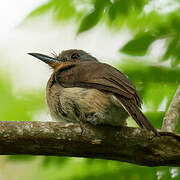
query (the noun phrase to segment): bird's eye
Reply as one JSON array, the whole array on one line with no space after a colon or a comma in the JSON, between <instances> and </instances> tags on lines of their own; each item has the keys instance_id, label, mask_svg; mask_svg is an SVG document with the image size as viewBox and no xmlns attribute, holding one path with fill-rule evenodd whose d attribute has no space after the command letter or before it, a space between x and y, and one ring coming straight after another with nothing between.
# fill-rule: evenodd
<instances>
[{"instance_id":1,"label":"bird's eye","mask_svg":"<svg viewBox=\"0 0 180 180\"><path fill-rule=\"evenodd\" d=\"M70 59L77 59L81 56L77 53L72 53L70 57L72 58Z\"/></svg>"}]
</instances>

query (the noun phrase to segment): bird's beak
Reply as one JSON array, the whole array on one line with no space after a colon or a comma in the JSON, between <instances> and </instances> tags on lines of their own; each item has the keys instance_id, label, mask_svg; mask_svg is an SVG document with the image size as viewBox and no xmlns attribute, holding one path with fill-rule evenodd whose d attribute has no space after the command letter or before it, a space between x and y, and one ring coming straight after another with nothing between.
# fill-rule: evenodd
<instances>
[{"instance_id":1,"label":"bird's beak","mask_svg":"<svg viewBox=\"0 0 180 180\"><path fill-rule=\"evenodd\" d=\"M54 63L58 63L59 65L60 61L61 60L51 57L49 57L49 56L37 53L28 53L28 54L37 58L46 63L50 65L50 64Z\"/></svg>"}]
</instances>

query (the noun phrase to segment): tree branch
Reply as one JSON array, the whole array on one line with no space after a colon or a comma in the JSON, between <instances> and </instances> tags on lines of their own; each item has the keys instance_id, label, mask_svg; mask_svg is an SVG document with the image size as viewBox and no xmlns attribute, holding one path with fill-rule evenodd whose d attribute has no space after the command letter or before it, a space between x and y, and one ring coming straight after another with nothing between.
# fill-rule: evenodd
<instances>
[{"instance_id":1,"label":"tree branch","mask_svg":"<svg viewBox=\"0 0 180 180\"><path fill-rule=\"evenodd\" d=\"M94 126L87 124L69 123L49 122L24 122L20 121L18 122L0 122L0 154L3 155L26 154L35 155L47 155L66 156L81 157L96 158L116 160L120 161L149 166L180 166L180 136L172 133L164 132L160 132L161 136L154 137L153 133L147 131L142 129L126 127L118 128L107 126Z\"/></svg>"},{"instance_id":2,"label":"tree branch","mask_svg":"<svg viewBox=\"0 0 180 180\"><path fill-rule=\"evenodd\" d=\"M179 117L180 113L180 84L179 87L177 89L172 101L166 114L165 115L164 120L163 118L162 130L165 131L173 132L175 129L178 122Z\"/></svg>"}]
</instances>

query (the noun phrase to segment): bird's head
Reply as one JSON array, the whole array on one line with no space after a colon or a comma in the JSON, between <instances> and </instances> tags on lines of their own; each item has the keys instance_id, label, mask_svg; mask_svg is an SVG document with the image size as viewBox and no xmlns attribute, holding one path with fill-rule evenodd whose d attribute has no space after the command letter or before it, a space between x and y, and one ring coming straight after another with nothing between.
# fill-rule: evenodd
<instances>
[{"instance_id":1,"label":"bird's head","mask_svg":"<svg viewBox=\"0 0 180 180\"><path fill-rule=\"evenodd\" d=\"M66 62L76 62L93 61L98 61L97 59L86 52L82 50L72 49L63 51L58 55L54 55L54 57L52 57L45 55L37 53L28 53L28 54L33 56L37 58L46 63L54 69L56 69L56 67L58 67L61 63Z\"/></svg>"}]
</instances>

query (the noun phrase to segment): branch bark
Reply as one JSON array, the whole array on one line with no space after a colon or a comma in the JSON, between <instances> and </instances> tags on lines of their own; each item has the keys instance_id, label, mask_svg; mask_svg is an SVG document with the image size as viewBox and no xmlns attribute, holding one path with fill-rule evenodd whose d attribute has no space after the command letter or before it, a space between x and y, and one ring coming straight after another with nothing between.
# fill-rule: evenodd
<instances>
[{"instance_id":1,"label":"branch bark","mask_svg":"<svg viewBox=\"0 0 180 180\"><path fill-rule=\"evenodd\" d=\"M180 85L179 85L174 96L172 101L166 114L165 115L164 120L163 118L162 130L164 131L173 132L175 129L177 125L180 113Z\"/></svg>"},{"instance_id":2,"label":"branch bark","mask_svg":"<svg viewBox=\"0 0 180 180\"><path fill-rule=\"evenodd\" d=\"M81 157L96 158L116 160L126 162L148 166L180 166L180 136L172 133L164 132L160 132L161 136L154 136L152 133L142 129L126 127L117 128L108 126L93 126L89 124L68 123L50 122L24 122L20 121L18 122L0 122L0 155L30 154L31 155L47 155L66 156Z\"/></svg>"}]
</instances>

